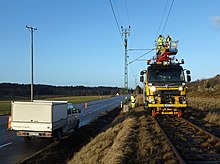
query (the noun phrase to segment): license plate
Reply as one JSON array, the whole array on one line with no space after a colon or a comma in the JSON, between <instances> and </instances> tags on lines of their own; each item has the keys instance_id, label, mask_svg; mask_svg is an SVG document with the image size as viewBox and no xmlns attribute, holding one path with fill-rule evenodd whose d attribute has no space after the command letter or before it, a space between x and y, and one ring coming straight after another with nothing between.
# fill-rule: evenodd
<instances>
[{"instance_id":1,"label":"license plate","mask_svg":"<svg viewBox=\"0 0 220 164\"><path fill-rule=\"evenodd\" d=\"M174 105L172 104L164 104L164 107L174 107Z\"/></svg>"},{"instance_id":2,"label":"license plate","mask_svg":"<svg viewBox=\"0 0 220 164\"><path fill-rule=\"evenodd\" d=\"M31 132L30 135L35 136L39 136L39 133L35 132L37 133L33 132Z\"/></svg>"}]
</instances>

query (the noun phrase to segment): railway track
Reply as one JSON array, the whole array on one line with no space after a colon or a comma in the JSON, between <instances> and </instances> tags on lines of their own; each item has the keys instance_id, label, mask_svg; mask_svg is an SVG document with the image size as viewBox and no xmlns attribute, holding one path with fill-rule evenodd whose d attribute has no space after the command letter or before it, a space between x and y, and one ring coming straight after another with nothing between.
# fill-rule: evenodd
<instances>
[{"instance_id":1,"label":"railway track","mask_svg":"<svg viewBox=\"0 0 220 164\"><path fill-rule=\"evenodd\" d=\"M180 163L220 163L220 138L217 137L213 135L199 127L184 119L180 117L173 116L169 116L163 115L165 116L158 116L156 119L164 134L175 153Z\"/></svg>"}]
</instances>

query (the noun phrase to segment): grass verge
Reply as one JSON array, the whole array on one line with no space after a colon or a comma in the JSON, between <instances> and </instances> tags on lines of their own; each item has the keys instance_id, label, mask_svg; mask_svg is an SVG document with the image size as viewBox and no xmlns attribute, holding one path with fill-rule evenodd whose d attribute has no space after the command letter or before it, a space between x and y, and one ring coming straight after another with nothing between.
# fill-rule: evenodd
<instances>
[{"instance_id":1,"label":"grass verge","mask_svg":"<svg viewBox=\"0 0 220 164\"><path fill-rule=\"evenodd\" d=\"M203 120L208 122L216 126L220 126L220 99L218 98L202 98L188 97L188 103L191 108L193 108L193 110L199 113L201 113L202 112L204 116Z\"/></svg>"}]
</instances>

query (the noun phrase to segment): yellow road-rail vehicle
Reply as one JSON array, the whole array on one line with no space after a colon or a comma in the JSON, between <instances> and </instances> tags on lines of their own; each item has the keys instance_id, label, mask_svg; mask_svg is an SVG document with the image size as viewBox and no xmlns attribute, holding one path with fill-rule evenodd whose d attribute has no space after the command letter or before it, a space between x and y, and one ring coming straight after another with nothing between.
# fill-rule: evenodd
<instances>
[{"instance_id":1,"label":"yellow road-rail vehicle","mask_svg":"<svg viewBox=\"0 0 220 164\"><path fill-rule=\"evenodd\" d=\"M170 114L175 115L182 116L183 111L187 108L186 94L187 90L186 83L187 82L191 81L190 71L183 69L182 64L184 64L184 60L182 58L181 62L174 58L177 52L177 44L174 42L172 46L169 50L158 55L152 59L147 61L148 66L146 70L141 71L140 81L144 83L144 99L145 107L147 114L155 116L159 114Z\"/></svg>"}]
</instances>

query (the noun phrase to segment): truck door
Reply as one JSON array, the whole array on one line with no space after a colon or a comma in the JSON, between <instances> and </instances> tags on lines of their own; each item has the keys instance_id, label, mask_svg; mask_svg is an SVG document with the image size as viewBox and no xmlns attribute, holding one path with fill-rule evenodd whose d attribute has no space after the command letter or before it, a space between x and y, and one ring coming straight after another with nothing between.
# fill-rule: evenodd
<instances>
[{"instance_id":1,"label":"truck door","mask_svg":"<svg viewBox=\"0 0 220 164\"><path fill-rule=\"evenodd\" d=\"M74 124L74 119L73 110L73 106L70 104L68 104L67 114L68 116L68 130L73 128Z\"/></svg>"},{"instance_id":2,"label":"truck door","mask_svg":"<svg viewBox=\"0 0 220 164\"><path fill-rule=\"evenodd\" d=\"M74 106L73 111L73 116L74 128L76 126L78 117L78 108L77 110Z\"/></svg>"}]
</instances>

